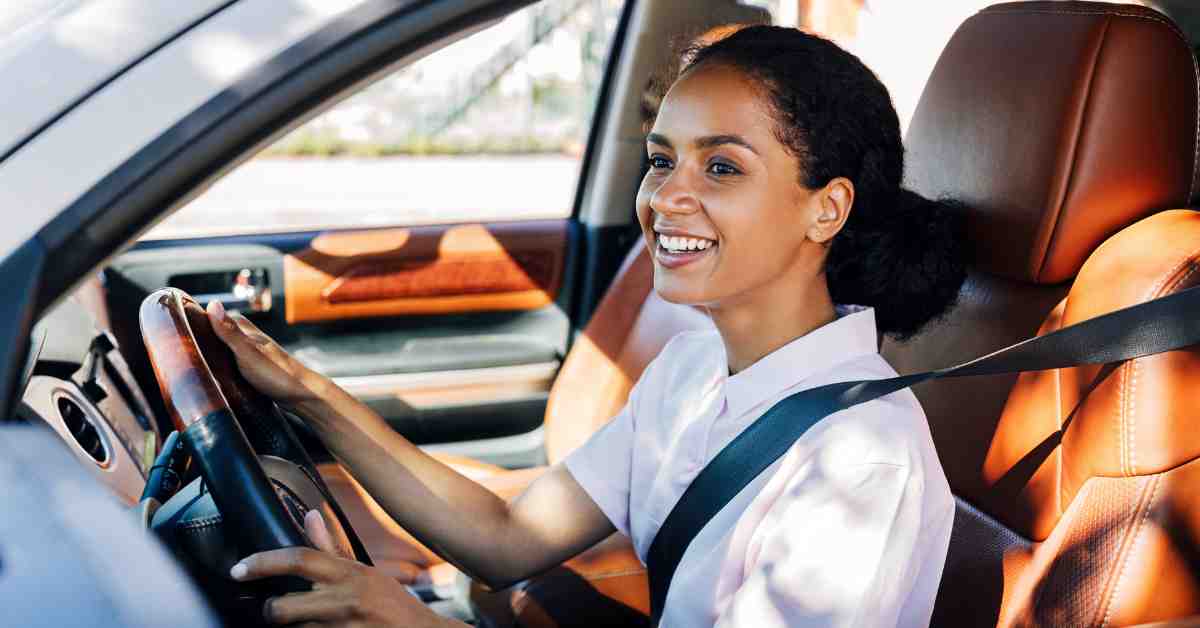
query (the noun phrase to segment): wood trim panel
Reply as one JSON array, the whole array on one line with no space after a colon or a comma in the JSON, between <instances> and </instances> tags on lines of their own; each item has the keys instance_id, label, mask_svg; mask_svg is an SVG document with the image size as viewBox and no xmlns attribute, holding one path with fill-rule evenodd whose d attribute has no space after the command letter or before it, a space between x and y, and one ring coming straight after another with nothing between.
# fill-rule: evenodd
<instances>
[{"instance_id":1,"label":"wood trim panel","mask_svg":"<svg viewBox=\"0 0 1200 628\"><path fill-rule=\"evenodd\" d=\"M285 316L289 323L324 321L363 317L537 309L553 302L561 286L569 225L565 220L542 221L329 232L315 237L309 249L284 257Z\"/></svg>"}]
</instances>

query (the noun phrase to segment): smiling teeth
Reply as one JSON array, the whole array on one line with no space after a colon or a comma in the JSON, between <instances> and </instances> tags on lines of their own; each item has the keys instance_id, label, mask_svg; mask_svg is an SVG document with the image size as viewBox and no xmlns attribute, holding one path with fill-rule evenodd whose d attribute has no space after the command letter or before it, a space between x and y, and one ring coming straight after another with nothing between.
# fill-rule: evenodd
<instances>
[{"instance_id":1,"label":"smiling teeth","mask_svg":"<svg viewBox=\"0 0 1200 628\"><path fill-rule=\"evenodd\" d=\"M659 234L658 239L660 245L669 251L705 250L715 243L710 240L699 238L691 238L667 236Z\"/></svg>"}]
</instances>

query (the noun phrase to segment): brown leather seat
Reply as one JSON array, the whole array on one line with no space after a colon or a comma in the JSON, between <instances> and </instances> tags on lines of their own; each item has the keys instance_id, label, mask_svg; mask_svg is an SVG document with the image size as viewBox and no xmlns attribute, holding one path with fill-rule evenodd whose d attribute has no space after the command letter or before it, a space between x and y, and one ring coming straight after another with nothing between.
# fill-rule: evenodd
<instances>
[{"instance_id":1,"label":"brown leather seat","mask_svg":"<svg viewBox=\"0 0 1200 628\"><path fill-rule=\"evenodd\" d=\"M928 83L907 136L909 186L927 196L954 196L969 205L968 230L976 260L955 311L910 343L885 342L881 351L901 374L954 364L1031 336L1196 284L1200 250L1200 213L1168 210L1193 203L1197 176L1197 84L1195 58L1186 40L1167 18L1144 7L1093 3L1032 2L996 5L965 21L947 45ZM1200 612L1200 434L1192 424L1200 407L1200 349L1149 357L1105 368L1088 367L930 383L916 388L959 508L933 623L940 626L1119 626Z\"/></svg>"},{"instance_id":2,"label":"brown leather seat","mask_svg":"<svg viewBox=\"0 0 1200 628\"><path fill-rule=\"evenodd\" d=\"M969 205L968 228L975 259L958 305L945 319L906 344L885 341L880 350L901 374L954 364L1031 336L1200 283L1200 214L1187 210L1196 192L1198 133L1196 64L1187 42L1168 19L1145 7L1075 2L1030 2L991 6L964 23L947 46L926 88L907 138L909 186L928 196L954 196ZM1200 613L1200 432L1187 422L1199 415L1200 350L1178 351L1105 368L1090 367L930 383L917 389L958 504L954 531L933 621L937 626L1120 625ZM652 294L649 259L636 246L589 326L566 359L546 413L549 460L558 461L619 409L632 383L667 340L683 329L709 324L698 312L664 303ZM619 623L647 610L644 573L624 540L614 538L551 573L498 595L474 595L490 623L547 625ZM518 475L462 460L452 461L502 494L520 487L536 470ZM403 533L392 523L386 538L368 539L374 555ZM350 513L358 529L370 533L368 515Z\"/></svg>"}]
</instances>

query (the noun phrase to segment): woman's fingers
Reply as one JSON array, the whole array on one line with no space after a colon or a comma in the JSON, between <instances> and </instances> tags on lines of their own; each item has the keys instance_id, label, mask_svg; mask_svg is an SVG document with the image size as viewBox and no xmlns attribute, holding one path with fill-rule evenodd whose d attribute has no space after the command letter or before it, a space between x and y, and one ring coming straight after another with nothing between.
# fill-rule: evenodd
<instances>
[{"instance_id":1,"label":"woman's fingers","mask_svg":"<svg viewBox=\"0 0 1200 628\"><path fill-rule=\"evenodd\" d=\"M252 322L239 312L228 312L220 302L214 300L209 303L206 310L215 333L238 355L240 349L256 349L273 343L270 337L265 334Z\"/></svg>"},{"instance_id":2,"label":"woman's fingers","mask_svg":"<svg viewBox=\"0 0 1200 628\"><path fill-rule=\"evenodd\" d=\"M347 619L353 616L355 610L351 601L353 597L338 589L320 589L310 592L289 594L268 599L263 605L263 616L269 623L282 625L310 621L333 621Z\"/></svg>"},{"instance_id":3,"label":"woman's fingers","mask_svg":"<svg viewBox=\"0 0 1200 628\"><path fill-rule=\"evenodd\" d=\"M240 342L244 340L244 335L240 328L234 323L233 319L218 300L213 300L208 303L206 310L211 326L218 337L236 353L238 351Z\"/></svg>"},{"instance_id":4,"label":"woman's fingers","mask_svg":"<svg viewBox=\"0 0 1200 628\"><path fill-rule=\"evenodd\" d=\"M236 311L229 314L229 318L249 341L261 345L268 345L274 342L270 337L259 329L255 323L241 313Z\"/></svg>"},{"instance_id":5,"label":"woman's fingers","mask_svg":"<svg viewBox=\"0 0 1200 628\"><path fill-rule=\"evenodd\" d=\"M319 510L313 509L307 512L304 519L304 523L305 531L309 539L317 549L337 556L341 554L337 549L330 532Z\"/></svg>"},{"instance_id":6,"label":"woman's fingers","mask_svg":"<svg viewBox=\"0 0 1200 628\"><path fill-rule=\"evenodd\" d=\"M268 600L263 607L263 617L272 624L294 624L313 621L318 625L345 625L349 622L359 622L363 625L432 625L429 620L437 620L436 616L392 577L372 568L309 548L289 548L255 554L243 560L230 571L235 579L245 581L271 576L293 575L306 578L314 582L313 591L288 594ZM306 518L306 529L318 535L319 517L310 514Z\"/></svg>"},{"instance_id":7,"label":"woman's fingers","mask_svg":"<svg viewBox=\"0 0 1200 628\"><path fill-rule=\"evenodd\" d=\"M290 575L302 577L316 583L327 583L340 581L352 575L358 568L358 564L314 549L302 547L293 547L254 554L243 559L231 569L230 574L234 579L241 581L255 580L268 577Z\"/></svg>"}]
</instances>

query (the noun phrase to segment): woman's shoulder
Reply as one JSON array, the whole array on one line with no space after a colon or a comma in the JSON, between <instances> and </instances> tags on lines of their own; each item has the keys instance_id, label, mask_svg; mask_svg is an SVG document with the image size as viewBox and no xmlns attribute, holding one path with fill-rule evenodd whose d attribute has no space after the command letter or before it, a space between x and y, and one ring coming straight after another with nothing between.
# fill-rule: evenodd
<instances>
[{"instance_id":1,"label":"woman's shoulder","mask_svg":"<svg viewBox=\"0 0 1200 628\"><path fill-rule=\"evenodd\" d=\"M936 455L925 412L913 392L906 388L885 396L858 404L827 417L825 428L820 434L820 447L826 454L844 460L846 464L886 464L906 466L925 466L926 458ZM896 371L878 353L852 361L839 370L837 381L885 379L897 376Z\"/></svg>"}]
</instances>

